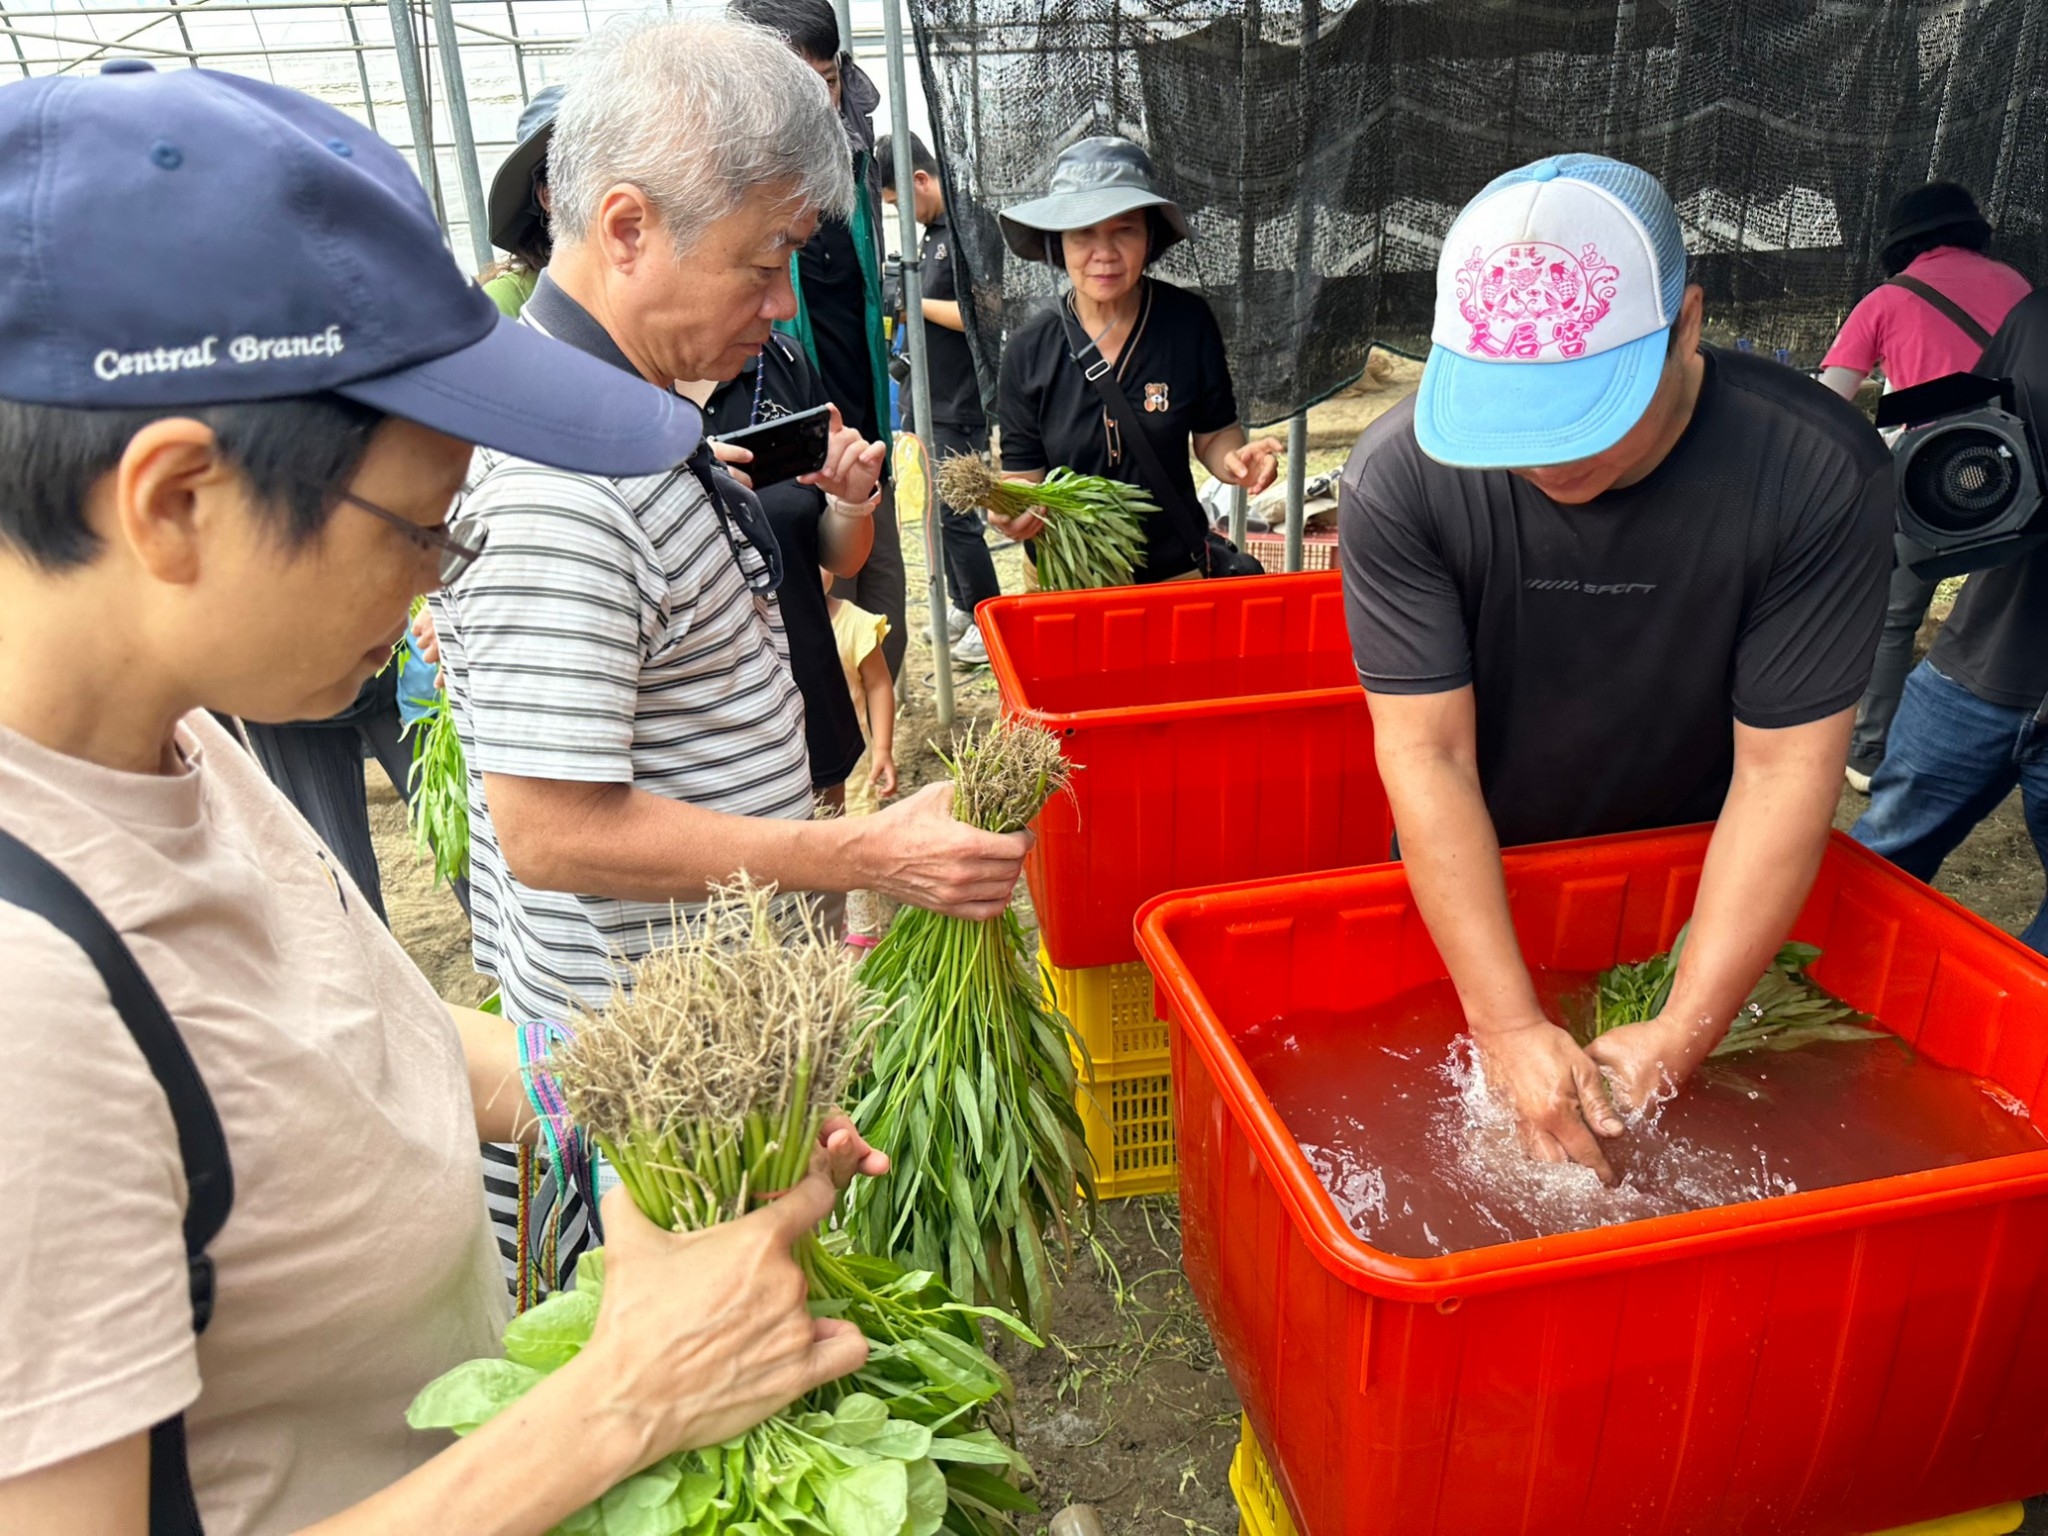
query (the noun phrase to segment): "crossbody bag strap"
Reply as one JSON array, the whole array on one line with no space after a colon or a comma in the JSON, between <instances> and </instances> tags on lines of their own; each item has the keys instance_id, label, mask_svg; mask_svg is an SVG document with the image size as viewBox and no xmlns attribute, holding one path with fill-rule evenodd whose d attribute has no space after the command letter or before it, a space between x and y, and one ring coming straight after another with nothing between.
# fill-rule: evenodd
<instances>
[{"instance_id":1,"label":"crossbody bag strap","mask_svg":"<svg viewBox=\"0 0 2048 1536\"><path fill-rule=\"evenodd\" d=\"M1086 336L1073 309L1061 299L1059 309L1071 358L1098 392L1107 411L1130 446L1141 473L1155 492L1163 513L1171 517L1178 537L1192 558L1197 572L1206 576L1210 571L1206 520L1168 476L1156 452L1140 424L1135 410L1116 377L1113 365L1101 353L1097 343Z\"/></svg>"},{"instance_id":2,"label":"crossbody bag strap","mask_svg":"<svg viewBox=\"0 0 2048 1536\"><path fill-rule=\"evenodd\" d=\"M1897 287L1915 295L1942 313L1961 330L1982 350L1988 348L1993 338L1986 328L1951 298L1923 280L1906 274L1900 274L1890 278L1887 285Z\"/></svg>"},{"instance_id":3,"label":"crossbody bag strap","mask_svg":"<svg viewBox=\"0 0 2048 1536\"><path fill-rule=\"evenodd\" d=\"M232 1166L218 1113L186 1045L127 945L91 900L60 870L18 838L0 830L0 900L42 917L81 949L97 970L112 1002L169 1102L188 1191L183 1227L194 1333L202 1333L211 1319L214 1297L214 1268L206 1250L226 1222L233 1203ZM202 1528L190 1480L182 1413L153 1427L150 1437L150 1536L200 1536Z\"/></svg>"}]
</instances>

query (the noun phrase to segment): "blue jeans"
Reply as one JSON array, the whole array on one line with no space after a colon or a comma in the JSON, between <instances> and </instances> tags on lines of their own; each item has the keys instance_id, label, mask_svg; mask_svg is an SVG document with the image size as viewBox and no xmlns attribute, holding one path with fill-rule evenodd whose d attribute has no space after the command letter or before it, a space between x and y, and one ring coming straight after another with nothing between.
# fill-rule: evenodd
<instances>
[{"instance_id":1,"label":"blue jeans","mask_svg":"<svg viewBox=\"0 0 2048 1536\"><path fill-rule=\"evenodd\" d=\"M2048 726L2037 724L2031 711L1988 703L1924 662L1908 675L1883 762L1872 781L1870 806L1851 831L1852 837L1920 880L1931 882L1947 855L2018 786L2022 791L2025 819L2038 855L2048 867ZM2048 954L2048 899L2020 938L2032 949Z\"/></svg>"}]
</instances>

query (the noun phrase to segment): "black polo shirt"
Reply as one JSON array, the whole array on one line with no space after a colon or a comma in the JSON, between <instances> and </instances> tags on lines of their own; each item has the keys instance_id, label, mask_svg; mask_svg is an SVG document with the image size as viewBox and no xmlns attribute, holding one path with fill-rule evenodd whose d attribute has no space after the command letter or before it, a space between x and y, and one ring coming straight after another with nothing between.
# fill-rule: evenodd
<instances>
[{"instance_id":1,"label":"black polo shirt","mask_svg":"<svg viewBox=\"0 0 2048 1536\"><path fill-rule=\"evenodd\" d=\"M984 429L985 422L974 362L965 333L928 321L925 328L933 420L937 424L973 433ZM942 211L925 230L921 246L921 292L929 299L957 302L959 296L954 263L955 242L948 218Z\"/></svg>"},{"instance_id":2,"label":"black polo shirt","mask_svg":"<svg viewBox=\"0 0 2048 1536\"><path fill-rule=\"evenodd\" d=\"M843 421L871 442L879 439L880 427L870 355L865 282L851 226L845 220L822 218L809 242L798 252L798 270L825 397L839 407Z\"/></svg>"},{"instance_id":3,"label":"black polo shirt","mask_svg":"<svg viewBox=\"0 0 2048 1536\"><path fill-rule=\"evenodd\" d=\"M1501 843L1521 844L1715 820L1733 772L1733 722L1775 729L1815 722L1854 705L1869 679L1890 574L1893 507L1892 460L1870 423L1839 397L1791 368L1746 354L1710 350L1700 396L1686 433L1647 479L1578 507L1557 504L1513 473L1449 468L1424 456L1414 439L1412 398L1363 433L1340 481L1340 537L1347 615L1358 672L1370 692L1415 695L1474 688L1480 782Z\"/></svg>"},{"instance_id":4,"label":"black polo shirt","mask_svg":"<svg viewBox=\"0 0 2048 1536\"><path fill-rule=\"evenodd\" d=\"M1228 428L1239 419L1221 333L1211 309L1199 295L1147 277L1138 320L1114 370L1171 484L1168 488L1148 486L1163 511L1148 520L1146 562L1133 576L1140 583L1173 578L1196 568L1189 541L1203 536L1190 458L1192 437ZM1142 485L1147 483L1108 417L1099 392L1072 358L1059 309L1047 307L1010 338L1003 358L998 413L1004 470L1021 472L1061 467ZM1177 524L1169 509L1169 489L1181 496L1187 521Z\"/></svg>"},{"instance_id":5,"label":"black polo shirt","mask_svg":"<svg viewBox=\"0 0 2048 1536\"><path fill-rule=\"evenodd\" d=\"M839 656L821 581L821 519L827 514L824 492L789 481L757 490L783 557L785 575L777 594L789 647L791 671L805 705L805 729L813 789L823 789L846 782L865 747ZM773 335L757 361L714 392L704 410L707 435L723 435L825 403L825 395L806 357L793 339L778 333ZM756 376L761 378L760 405L756 412Z\"/></svg>"},{"instance_id":6,"label":"black polo shirt","mask_svg":"<svg viewBox=\"0 0 2048 1536\"><path fill-rule=\"evenodd\" d=\"M1928 656L1929 664L1988 703L2034 711L2048 698L2048 547L2017 561L1970 575ZM2048 443L2048 288L2031 294L2009 313L1975 371L1989 377L2011 378L2015 383L2019 414L2029 423L2037 443Z\"/></svg>"}]
</instances>

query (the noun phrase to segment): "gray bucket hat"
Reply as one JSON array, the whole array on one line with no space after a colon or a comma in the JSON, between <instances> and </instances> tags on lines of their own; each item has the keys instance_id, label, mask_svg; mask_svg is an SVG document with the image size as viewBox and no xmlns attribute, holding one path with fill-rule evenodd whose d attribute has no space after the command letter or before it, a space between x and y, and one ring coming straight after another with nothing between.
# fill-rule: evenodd
<instances>
[{"instance_id":1,"label":"gray bucket hat","mask_svg":"<svg viewBox=\"0 0 2048 1536\"><path fill-rule=\"evenodd\" d=\"M515 251L544 216L535 201L533 183L535 171L545 162L555 119L566 87L555 84L535 94L522 110L517 126L518 142L495 174L486 203L491 242L502 250Z\"/></svg>"},{"instance_id":2,"label":"gray bucket hat","mask_svg":"<svg viewBox=\"0 0 2048 1536\"><path fill-rule=\"evenodd\" d=\"M1144 150L1128 139L1102 135L1081 140L1062 152L1055 163L1047 195L999 212L999 221L1009 248L1024 260L1047 260L1046 235L1081 229L1133 210L1157 208L1167 229L1154 255L1189 235L1182 209L1157 189L1152 166Z\"/></svg>"}]
</instances>

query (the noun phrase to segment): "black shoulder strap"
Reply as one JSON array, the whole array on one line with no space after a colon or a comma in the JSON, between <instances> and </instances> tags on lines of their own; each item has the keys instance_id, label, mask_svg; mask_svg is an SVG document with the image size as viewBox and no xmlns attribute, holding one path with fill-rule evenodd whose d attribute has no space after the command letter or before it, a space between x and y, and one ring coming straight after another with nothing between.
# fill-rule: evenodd
<instances>
[{"instance_id":1,"label":"black shoulder strap","mask_svg":"<svg viewBox=\"0 0 2048 1536\"><path fill-rule=\"evenodd\" d=\"M1993 338L1991 333L1951 298L1921 279L1903 273L1889 278L1887 285L1900 288L1917 296L1938 310L1966 334L1981 350L1988 348Z\"/></svg>"},{"instance_id":2,"label":"black shoulder strap","mask_svg":"<svg viewBox=\"0 0 2048 1536\"><path fill-rule=\"evenodd\" d=\"M25 843L0 829L0 900L43 917L80 948L99 972L111 1000L169 1101L188 1188L188 1202L183 1224L194 1332L203 1332L211 1318L215 1271L205 1250L224 1225L234 1200L232 1170L221 1122L192 1057L157 994L122 939L100 911L67 876ZM187 1467L183 1415L159 1423L151 1432L150 1536L199 1536L201 1525Z\"/></svg>"},{"instance_id":3,"label":"black shoulder strap","mask_svg":"<svg viewBox=\"0 0 2048 1536\"><path fill-rule=\"evenodd\" d=\"M1140 472L1160 504L1162 513L1170 517L1179 539L1192 558L1196 571L1206 576L1209 571L1207 520L1170 479L1138 420L1137 414L1116 378L1112 364L1102 356L1096 343L1086 336L1072 307L1062 298L1058 307L1071 357L1096 390L1134 456Z\"/></svg>"}]
</instances>

